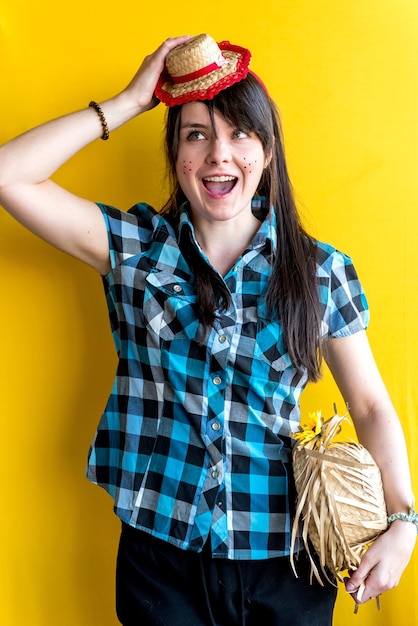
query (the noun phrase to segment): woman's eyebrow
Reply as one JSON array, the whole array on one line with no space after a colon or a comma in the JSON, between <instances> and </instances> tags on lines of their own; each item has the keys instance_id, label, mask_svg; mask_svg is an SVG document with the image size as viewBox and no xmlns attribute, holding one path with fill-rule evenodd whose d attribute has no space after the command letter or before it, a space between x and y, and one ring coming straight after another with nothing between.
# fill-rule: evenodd
<instances>
[{"instance_id":1,"label":"woman's eyebrow","mask_svg":"<svg viewBox=\"0 0 418 626\"><path fill-rule=\"evenodd\" d=\"M181 129L185 128L200 129L208 129L209 127L208 125L200 123L195 122L191 122L185 121L185 122L181 124Z\"/></svg>"},{"instance_id":2,"label":"woman's eyebrow","mask_svg":"<svg viewBox=\"0 0 418 626\"><path fill-rule=\"evenodd\" d=\"M208 133L213 132L213 134L217 139L218 135L216 125L211 123L207 124L198 122L186 121L180 125L180 131L185 130L198 130L208 132Z\"/></svg>"}]
</instances>

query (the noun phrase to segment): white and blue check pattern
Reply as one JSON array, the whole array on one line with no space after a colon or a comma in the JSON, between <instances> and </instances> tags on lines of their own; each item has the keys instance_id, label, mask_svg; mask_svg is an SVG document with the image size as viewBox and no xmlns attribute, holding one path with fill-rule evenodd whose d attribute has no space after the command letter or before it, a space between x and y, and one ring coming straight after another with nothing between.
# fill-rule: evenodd
<instances>
[{"instance_id":1,"label":"white and blue check pattern","mask_svg":"<svg viewBox=\"0 0 418 626\"><path fill-rule=\"evenodd\" d=\"M271 257L276 248L275 219L264 198L253 198L253 211L264 211L265 218L252 243L224 278L233 300L229 309L218 313L214 327L205 336L195 315L195 280L178 244L186 236L198 251L186 207L182 208L179 232L147 204L138 204L128 212L101 205L109 236L112 269L104 281L112 329L119 358L116 379L89 455L88 478L106 489L115 500L115 512L124 522L184 549L199 551L209 537L214 556L235 559L261 559L289 554L291 518L294 502L289 433L299 425L299 399L308 377L293 366L284 347L281 324L268 318L263 299L271 269ZM317 258L318 287L323 310L322 338L345 336L367 327L369 309L351 260L327 244L318 243Z\"/></svg>"}]
</instances>

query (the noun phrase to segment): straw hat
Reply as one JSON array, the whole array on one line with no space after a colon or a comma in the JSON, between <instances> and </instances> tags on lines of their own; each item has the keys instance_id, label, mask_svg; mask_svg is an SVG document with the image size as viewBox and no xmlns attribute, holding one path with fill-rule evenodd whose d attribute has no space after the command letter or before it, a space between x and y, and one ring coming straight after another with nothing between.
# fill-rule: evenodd
<instances>
[{"instance_id":1,"label":"straw hat","mask_svg":"<svg viewBox=\"0 0 418 626\"><path fill-rule=\"evenodd\" d=\"M191 101L211 99L221 91L246 77L251 59L251 54L249 50L224 41L218 44L207 34L201 34L194 38L170 51L167 55L165 65L165 70L160 77L155 90L155 95L168 106L173 106Z\"/></svg>"},{"instance_id":2,"label":"straw hat","mask_svg":"<svg viewBox=\"0 0 418 626\"><path fill-rule=\"evenodd\" d=\"M291 560L294 571L294 551L298 534L302 534L302 541L311 559L311 571L322 585L319 572L311 556L308 537L318 555L322 573L330 583L329 573L342 581L341 571L357 569L365 549L387 528L387 514L380 471L369 452L357 442L332 441L341 428L340 424L347 419L336 414L327 421L323 421L318 411L310 416L316 424L303 425L303 430L291 435L298 440L293 449L293 468L298 498L291 542Z\"/></svg>"}]
</instances>

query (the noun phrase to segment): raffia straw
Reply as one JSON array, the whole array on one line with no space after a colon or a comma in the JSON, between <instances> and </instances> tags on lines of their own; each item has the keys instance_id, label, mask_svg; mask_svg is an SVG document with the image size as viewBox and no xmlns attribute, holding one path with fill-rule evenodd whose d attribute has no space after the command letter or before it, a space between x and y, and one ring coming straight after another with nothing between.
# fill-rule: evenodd
<instances>
[{"instance_id":1,"label":"raffia straw","mask_svg":"<svg viewBox=\"0 0 418 626\"><path fill-rule=\"evenodd\" d=\"M380 472L369 452L355 441L341 442L333 441L346 417L336 414L323 424L320 433L309 441L296 443L293 449L293 468L298 497L291 539L291 565L297 577L294 559L295 546L299 535L308 553L311 564L311 583L313 575L323 585L321 574L329 583L336 584L336 579L343 580L341 572L355 570L358 566L365 550L387 527L387 515ZM309 540L312 544L319 558L320 572L312 557Z\"/></svg>"}]
</instances>

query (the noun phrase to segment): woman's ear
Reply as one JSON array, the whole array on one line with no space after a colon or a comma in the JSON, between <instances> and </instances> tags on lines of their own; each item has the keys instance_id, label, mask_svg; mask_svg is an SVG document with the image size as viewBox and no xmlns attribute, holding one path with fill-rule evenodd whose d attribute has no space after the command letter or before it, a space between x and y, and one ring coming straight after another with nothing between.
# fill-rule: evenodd
<instances>
[{"instance_id":1,"label":"woman's ear","mask_svg":"<svg viewBox=\"0 0 418 626\"><path fill-rule=\"evenodd\" d=\"M275 145L275 138L273 135L272 146L268 153L266 154L265 159L265 164L264 169L266 169L269 165L271 161L273 156L273 152Z\"/></svg>"},{"instance_id":2,"label":"woman's ear","mask_svg":"<svg viewBox=\"0 0 418 626\"><path fill-rule=\"evenodd\" d=\"M266 156L265 159L264 169L266 169L269 165L272 159L272 151L270 151L269 155Z\"/></svg>"}]
</instances>

